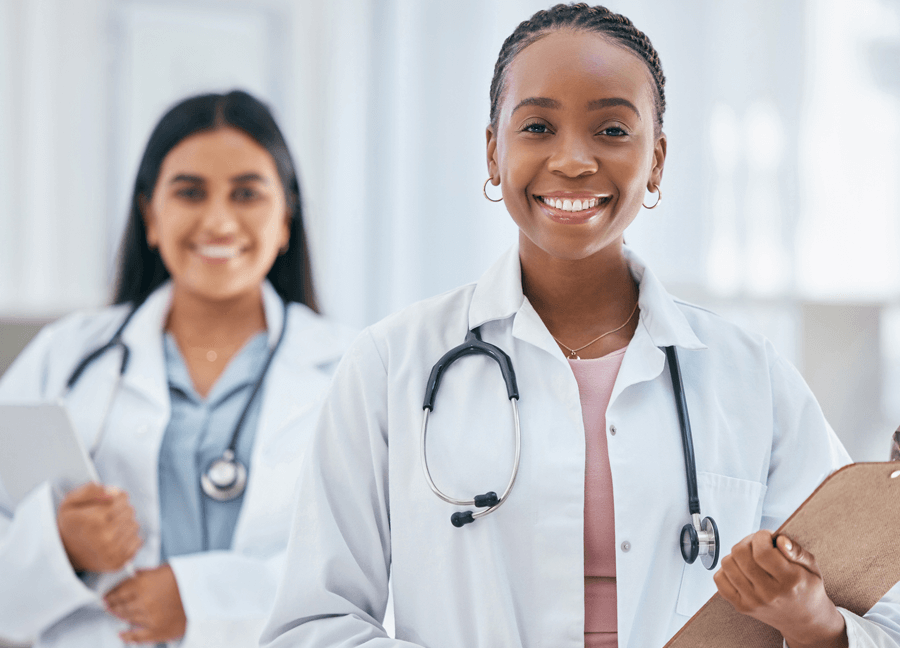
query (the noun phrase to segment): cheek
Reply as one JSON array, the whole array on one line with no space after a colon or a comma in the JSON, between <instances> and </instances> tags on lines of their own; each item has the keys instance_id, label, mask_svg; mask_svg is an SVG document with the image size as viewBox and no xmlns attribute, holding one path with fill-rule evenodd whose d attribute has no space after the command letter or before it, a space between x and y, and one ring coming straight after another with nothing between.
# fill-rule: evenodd
<instances>
[{"instance_id":1,"label":"cheek","mask_svg":"<svg viewBox=\"0 0 900 648\"><path fill-rule=\"evenodd\" d=\"M542 158L532 147L526 147L511 145L507 145L502 147L498 146L499 169L501 180L501 187L505 184L510 193L504 192L504 199L526 199L525 190L540 171Z\"/></svg>"}]
</instances>

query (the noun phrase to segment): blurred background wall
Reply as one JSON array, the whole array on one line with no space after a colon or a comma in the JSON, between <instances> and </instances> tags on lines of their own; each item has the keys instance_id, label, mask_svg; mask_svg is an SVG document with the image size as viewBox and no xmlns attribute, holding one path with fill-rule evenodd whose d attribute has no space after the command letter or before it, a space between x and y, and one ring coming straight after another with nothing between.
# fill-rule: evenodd
<instances>
[{"instance_id":1,"label":"blurred background wall","mask_svg":"<svg viewBox=\"0 0 900 648\"><path fill-rule=\"evenodd\" d=\"M187 94L242 87L266 99L275 110L300 167L313 260L324 310L337 319L361 327L413 301L476 279L515 238L516 230L502 206L489 204L480 193L486 174L484 142L490 80L498 48L517 23L548 3L530 0L0 0L0 372L42 323L79 308L102 306L109 299L115 254L140 153L152 126L167 107ZM669 143L661 209L642 213L626 237L675 294L699 303L766 335L802 371L855 460L887 459L889 435L900 420L900 0L612 0L608 6L631 17L659 49L668 81L666 127Z\"/></svg>"}]
</instances>

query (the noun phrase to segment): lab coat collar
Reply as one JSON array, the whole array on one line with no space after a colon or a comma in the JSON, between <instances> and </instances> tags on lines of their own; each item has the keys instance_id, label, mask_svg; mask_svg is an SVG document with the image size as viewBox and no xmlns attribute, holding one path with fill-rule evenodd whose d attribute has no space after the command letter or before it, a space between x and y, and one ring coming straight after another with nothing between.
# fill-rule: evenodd
<instances>
[{"instance_id":1,"label":"lab coat collar","mask_svg":"<svg viewBox=\"0 0 900 648\"><path fill-rule=\"evenodd\" d=\"M668 293L659 280L634 251L625 246L624 253L632 274L639 285L640 324L644 327L656 347L675 346L692 350L708 348L696 335L675 299Z\"/></svg>"},{"instance_id":2,"label":"lab coat collar","mask_svg":"<svg viewBox=\"0 0 900 648\"><path fill-rule=\"evenodd\" d=\"M504 319L519 313L523 316L516 318L515 335L550 350L563 357L552 338L523 293L518 245L514 245L492 265L477 283L470 305L468 322L470 330L489 321ZM687 349L703 349L707 346L701 342L693 330L676 302L642 260L630 248L624 247L624 253L632 274L639 285L640 327L646 332L652 345L657 347L676 346Z\"/></svg>"},{"instance_id":3,"label":"lab coat collar","mask_svg":"<svg viewBox=\"0 0 900 648\"><path fill-rule=\"evenodd\" d=\"M163 346L163 331L170 308L172 296L172 283L167 281L150 294L136 311L122 333L122 339L130 351L129 364L122 379L123 385L130 387L167 410L169 401Z\"/></svg>"}]
</instances>

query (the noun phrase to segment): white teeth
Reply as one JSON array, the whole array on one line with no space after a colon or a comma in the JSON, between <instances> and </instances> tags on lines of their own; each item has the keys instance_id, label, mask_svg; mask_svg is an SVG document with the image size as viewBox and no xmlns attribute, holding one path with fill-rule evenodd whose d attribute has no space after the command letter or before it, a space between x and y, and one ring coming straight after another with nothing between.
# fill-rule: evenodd
<instances>
[{"instance_id":1,"label":"white teeth","mask_svg":"<svg viewBox=\"0 0 900 648\"><path fill-rule=\"evenodd\" d=\"M546 197L542 199L545 204L567 212L578 212L584 210L591 209L595 207L600 203L600 199L595 198L587 199L580 199L572 200Z\"/></svg>"},{"instance_id":2,"label":"white teeth","mask_svg":"<svg viewBox=\"0 0 900 648\"><path fill-rule=\"evenodd\" d=\"M228 259L235 258L239 253L238 248L234 246L216 245L202 245L197 248L199 253L203 256L214 259Z\"/></svg>"}]
</instances>

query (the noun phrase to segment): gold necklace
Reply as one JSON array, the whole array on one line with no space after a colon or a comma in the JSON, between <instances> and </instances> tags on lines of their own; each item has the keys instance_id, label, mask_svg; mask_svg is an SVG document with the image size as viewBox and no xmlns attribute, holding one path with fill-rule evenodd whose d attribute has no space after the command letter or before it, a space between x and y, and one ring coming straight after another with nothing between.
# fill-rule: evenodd
<instances>
[{"instance_id":1,"label":"gold necklace","mask_svg":"<svg viewBox=\"0 0 900 648\"><path fill-rule=\"evenodd\" d=\"M630 322L638 308L638 304L637 300L634 307L628 318L623 324L616 328L603 334L584 345L576 349L572 349L563 343L556 337L551 335L556 342L568 352L568 359L581 359L576 353L590 346L605 337L622 329Z\"/></svg>"}]
</instances>

